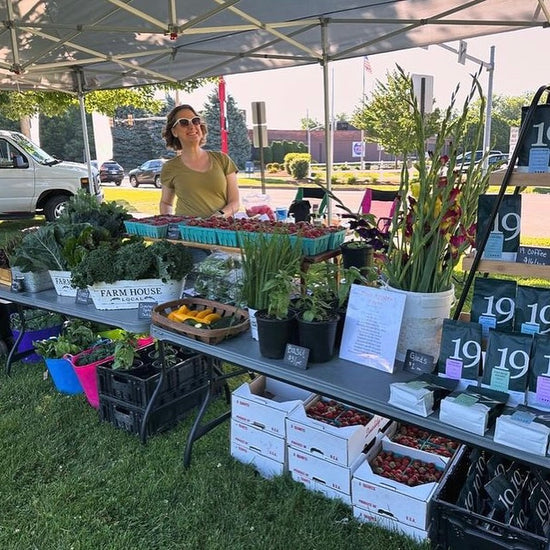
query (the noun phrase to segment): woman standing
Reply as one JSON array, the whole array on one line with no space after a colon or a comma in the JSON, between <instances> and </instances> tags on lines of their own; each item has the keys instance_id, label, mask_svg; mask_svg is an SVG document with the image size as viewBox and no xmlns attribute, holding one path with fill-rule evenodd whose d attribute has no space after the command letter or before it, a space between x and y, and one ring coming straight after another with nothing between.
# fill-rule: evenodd
<instances>
[{"instance_id":1,"label":"woman standing","mask_svg":"<svg viewBox=\"0 0 550 550\"><path fill-rule=\"evenodd\" d=\"M207 128L191 105L184 104L176 107L168 114L163 134L168 148L174 149L178 155L164 164L161 173L162 191L160 205L160 214L174 214L198 217L222 216L227 217L232 216L239 210L239 191L237 181L237 167L229 156L222 152L208 151L201 148L206 143ZM172 208L176 200L175 210Z\"/></svg>"}]
</instances>

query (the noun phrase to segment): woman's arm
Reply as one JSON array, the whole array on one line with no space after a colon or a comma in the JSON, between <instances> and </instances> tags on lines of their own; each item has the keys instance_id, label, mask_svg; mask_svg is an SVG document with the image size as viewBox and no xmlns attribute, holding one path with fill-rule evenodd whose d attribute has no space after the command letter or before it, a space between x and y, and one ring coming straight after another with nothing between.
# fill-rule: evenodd
<instances>
[{"instance_id":1,"label":"woman's arm","mask_svg":"<svg viewBox=\"0 0 550 550\"><path fill-rule=\"evenodd\" d=\"M226 176L227 184L227 203L221 210L226 217L233 216L239 209L240 205L240 201L239 190L237 180L237 172L230 173Z\"/></svg>"},{"instance_id":2,"label":"woman's arm","mask_svg":"<svg viewBox=\"0 0 550 550\"><path fill-rule=\"evenodd\" d=\"M159 210L160 214L173 214L173 206L175 195L174 189L162 186L161 197L159 205Z\"/></svg>"}]
</instances>

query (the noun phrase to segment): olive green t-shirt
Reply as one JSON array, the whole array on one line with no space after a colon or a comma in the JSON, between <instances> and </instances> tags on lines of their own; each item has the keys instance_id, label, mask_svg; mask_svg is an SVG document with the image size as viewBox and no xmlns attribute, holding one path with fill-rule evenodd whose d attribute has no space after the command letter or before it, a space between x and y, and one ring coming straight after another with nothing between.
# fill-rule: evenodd
<instances>
[{"instance_id":1,"label":"olive green t-shirt","mask_svg":"<svg viewBox=\"0 0 550 550\"><path fill-rule=\"evenodd\" d=\"M199 172L191 169L184 164L178 156L164 163L161 173L161 179L162 185L175 190L176 198L175 214L198 217L207 217L226 206L228 197L226 176L237 171L237 167L229 156L221 152L207 151L210 158L210 168L204 172Z\"/></svg>"}]
</instances>

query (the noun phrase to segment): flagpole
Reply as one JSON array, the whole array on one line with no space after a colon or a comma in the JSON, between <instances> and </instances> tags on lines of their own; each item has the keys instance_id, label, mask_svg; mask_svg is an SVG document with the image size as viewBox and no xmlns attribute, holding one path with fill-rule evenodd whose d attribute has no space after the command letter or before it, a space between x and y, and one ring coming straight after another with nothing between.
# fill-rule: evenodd
<instances>
[{"instance_id":1,"label":"flagpole","mask_svg":"<svg viewBox=\"0 0 550 550\"><path fill-rule=\"evenodd\" d=\"M364 131L365 130L361 129L360 137L361 143L360 167L362 171L365 169L364 158L365 149L364 140ZM365 96L365 72L364 61L362 61L362 66L361 70L362 78L362 97L361 95L362 103L362 108L364 108Z\"/></svg>"}]
</instances>

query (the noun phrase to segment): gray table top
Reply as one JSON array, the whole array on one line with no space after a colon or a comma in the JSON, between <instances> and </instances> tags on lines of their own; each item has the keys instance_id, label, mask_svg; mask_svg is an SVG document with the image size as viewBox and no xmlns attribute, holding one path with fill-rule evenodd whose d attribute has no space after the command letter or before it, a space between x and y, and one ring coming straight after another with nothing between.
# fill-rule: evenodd
<instances>
[{"instance_id":1,"label":"gray table top","mask_svg":"<svg viewBox=\"0 0 550 550\"><path fill-rule=\"evenodd\" d=\"M482 436L465 431L440 421L438 410L426 418L388 404L391 383L406 381L416 377L413 373L401 370L391 373L382 371L335 357L328 362L319 364L310 364L308 370L299 369L288 364L283 360L266 359L260 355L258 342L252 339L249 331L214 346L184 336L155 325L151 325L150 335L162 340L173 342L256 372L323 395L392 419L416 425L457 440L535 465L550 469L550 458L528 453L494 442L492 429Z\"/></svg>"},{"instance_id":2,"label":"gray table top","mask_svg":"<svg viewBox=\"0 0 550 550\"><path fill-rule=\"evenodd\" d=\"M113 326L134 333L149 333L150 319L138 319L138 309L116 310L97 310L93 304L77 304L74 297L58 296L54 289L47 290L36 293L22 292L13 292L9 286L0 284L0 299L20 304L63 314Z\"/></svg>"}]
</instances>

